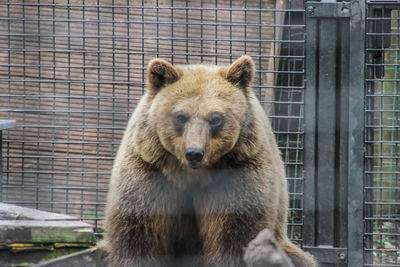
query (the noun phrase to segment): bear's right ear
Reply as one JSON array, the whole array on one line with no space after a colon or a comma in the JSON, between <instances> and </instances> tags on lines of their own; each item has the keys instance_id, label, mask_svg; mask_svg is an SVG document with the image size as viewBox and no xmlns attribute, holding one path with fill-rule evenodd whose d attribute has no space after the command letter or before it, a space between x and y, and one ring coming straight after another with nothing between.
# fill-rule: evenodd
<instances>
[{"instance_id":1,"label":"bear's right ear","mask_svg":"<svg viewBox=\"0 0 400 267\"><path fill-rule=\"evenodd\" d=\"M180 77L178 70L171 65L171 64L166 61L162 59L154 59L149 62L148 68L148 72L149 90L155 94L166 85L171 84L178 80Z\"/></svg>"}]
</instances>

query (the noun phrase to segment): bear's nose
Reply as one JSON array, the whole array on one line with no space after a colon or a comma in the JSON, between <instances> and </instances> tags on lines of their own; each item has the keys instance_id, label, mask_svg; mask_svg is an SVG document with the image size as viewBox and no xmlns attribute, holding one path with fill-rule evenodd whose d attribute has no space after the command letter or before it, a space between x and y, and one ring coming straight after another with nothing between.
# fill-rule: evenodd
<instances>
[{"instance_id":1,"label":"bear's nose","mask_svg":"<svg viewBox=\"0 0 400 267\"><path fill-rule=\"evenodd\" d=\"M185 156L188 161L193 163L197 163L202 161L204 154L203 150L201 148L195 147L190 147L186 149Z\"/></svg>"}]
</instances>

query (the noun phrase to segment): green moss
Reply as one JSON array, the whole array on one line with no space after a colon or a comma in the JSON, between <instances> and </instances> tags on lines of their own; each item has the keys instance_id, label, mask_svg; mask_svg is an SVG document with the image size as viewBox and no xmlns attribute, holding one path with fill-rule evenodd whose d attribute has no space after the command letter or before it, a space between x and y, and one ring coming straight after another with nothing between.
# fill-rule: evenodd
<instances>
[{"instance_id":1,"label":"green moss","mask_svg":"<svg viewBox=\"0 0 400 267\"><path fill-rule=\"evenodd\" d=\"M71 229L65 228L33 228L32 231L32 242L43 243L53 242L57 240L57 242L63 242L68 243L81 242L90 243L94 242L93 232L87 231L82 231L80 228L75 231L71 231Z\"/></svg>"}]
</instances>

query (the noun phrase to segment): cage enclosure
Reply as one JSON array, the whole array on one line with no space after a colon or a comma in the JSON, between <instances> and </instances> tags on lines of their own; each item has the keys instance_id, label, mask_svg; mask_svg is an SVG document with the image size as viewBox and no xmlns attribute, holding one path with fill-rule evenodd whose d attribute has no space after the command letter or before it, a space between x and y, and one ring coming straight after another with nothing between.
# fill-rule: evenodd
<instances>
[{"instance_id":1,"label":"cage enclosure","mask_svg":"<svg viewBox=\"0 0 400 267\"><path fill-rule=\"evenodd\" d=\"M17 120L15 127L2 131L0 196L3 203L73 216L91 225L97 238L102 237L105 200L113 160L129 117L146 89L146 67L149 60L160 57L174 64L198 63L229 64L244 54L250 55L256 63L256 75L252 87L270 120L284 161L289 190L288 237L316 256L322 266L400 266L399 140L400 36L400 2L396 0L387 1L359 0L345 1L217 0L186 1L180 0L129 0L123 1L107 0L0 1L0 120Z\"/></svg>"}]
</instances>

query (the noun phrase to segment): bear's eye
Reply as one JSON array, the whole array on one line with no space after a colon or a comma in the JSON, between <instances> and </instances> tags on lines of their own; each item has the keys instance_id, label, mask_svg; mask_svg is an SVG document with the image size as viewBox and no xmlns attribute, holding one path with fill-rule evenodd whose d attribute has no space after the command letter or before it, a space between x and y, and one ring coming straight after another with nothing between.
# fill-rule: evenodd
<instances>
[{"instance_id":1,"label":"bear's eye","mask_svg":"<svg viewBox=\"0 0 400 267\"><path fill-rule=\"evenodd\" d=\"M176 117L176 121L181 124L185 124L188 120L188 117L182 114L178 114Z\"/></svg>"},{"instance_id":2,"label":"bear's eye","mask_svg":"<svg viewBox=\"0 0 400 267\"><path fill-rule=\"evenodd\" d=\"M210 120L209 122L210 126L219 126L217 125L221 124L222 120L221 116L217 115L214 115Z\"/></svg>"},{"instance_id":3,"label":"bear's eye","mask_svg":"<svg viewBox=\"0 0 400 267\"><path fill-rule=\"evenodd\" d=\"M189 117L185 114L181 112L179 112L175 114L174 119L174 123L175 127L179 130L182 130L184 126L189 119Z\"/></svg>"},{"instance_id":4,"label":"bear's eye","mask_svg":"<svg viewBox=\"0 0 400 267\"><path fill-rule=\"evenodd\" d=\"M210 126L211 131L213 135L215 134L223 128L225 120L224 116L218 113L213 113L208 120L208 122Z\"/></svg>"}]
</instances>

